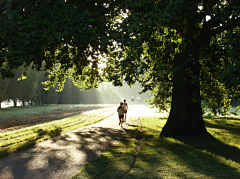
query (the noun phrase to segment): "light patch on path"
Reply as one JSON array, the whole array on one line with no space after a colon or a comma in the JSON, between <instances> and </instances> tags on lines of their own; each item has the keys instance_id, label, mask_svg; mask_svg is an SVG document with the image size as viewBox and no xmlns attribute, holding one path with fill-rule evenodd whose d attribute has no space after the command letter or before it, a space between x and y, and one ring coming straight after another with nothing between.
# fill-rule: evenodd
<instances>
[{"instance_id":1,"label":"light patch on path","mask_svg":"<svg viewBox=\"0 0 240 179\"><path fill-rule=\"evenodd\" d=\"M114 147L118 146L124 131L120 129L117 112L116 114L104 120L94 124L76 129L72 131L61 134L61 135L42 142L31 148L6 157L0 160L0 178L3 179L23 179L34 178L49 179L53 178L64 179L72 178L85 164L99 157L101 153L106 151ZM135 106L131 106L127 114L127 121L132 117L149 116L164 116L167 114L160 114L154 113L154 109L147 108L144 106ZM125 123L124 125L125 129L127 126Z\"/></svg>"},{"instance_id":2,"label":"light patch on path","mask_svg":"<svg viewBox=\"0 0 240 179\"><path fill-rule=\"evenodd\" d=\"M150 108L143 105L139 105L141 106L132 106L135 107L131 109L131 107L128 112L129 113L127 113L129 117L133 117L146 116L153 116L164 117L168 117L168 113L167 112L163 112L159 113L155 112L158 110L155 108Z\"/></svg>"}]
</instances>

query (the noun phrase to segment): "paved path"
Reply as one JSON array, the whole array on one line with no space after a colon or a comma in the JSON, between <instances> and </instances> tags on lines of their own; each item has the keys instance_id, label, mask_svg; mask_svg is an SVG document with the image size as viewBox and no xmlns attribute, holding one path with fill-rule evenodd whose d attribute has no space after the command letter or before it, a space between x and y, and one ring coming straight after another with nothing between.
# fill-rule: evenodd
<instances>
[{"instance_id":1,"label":"paved path","mask_svg":"<svg viewBox=\"0 0 240 179\"><path fill-rule=\"evenodd\" d=\"M37 178L46 179L44 178L50 179L54 178L61 179L66 179L71 178L87 163L99 157L101 153L106 151L118 145L124 132L125 131L121 130L118 124L117 112L116 114L104 120L94 124L76 129L76 130L61 134L60 136L42 142L31 148L6 157L0 160L0 179L12 179L10 178L19 179L33 179ZM143 106L128 110L128 121L131 117L136 116L151 115L153 111Z\"/></svg>"}]
</instances>

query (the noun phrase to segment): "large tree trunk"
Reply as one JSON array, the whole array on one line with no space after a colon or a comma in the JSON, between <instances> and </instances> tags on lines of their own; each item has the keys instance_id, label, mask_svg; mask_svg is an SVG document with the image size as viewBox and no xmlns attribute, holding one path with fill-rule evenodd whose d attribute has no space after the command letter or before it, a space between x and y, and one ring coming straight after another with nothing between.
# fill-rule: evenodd
<instances>
[{"instance_id":1,"label":"large tree trunk","mask_svg":"<svg viewBox=\"0 0 240 179\"><path fill-rule=\"evenodd\" d=\"M199 70L198 66L192 64L192 67L179 70L174 73L173 80L173 90L171 108L168 120L161 132L160 137L170 137L188 135L188 136L199 135L207 134L208 133L204 125L202 114L201 102L200 95ZM178 64L183 61L180 59L176 59Z\"/></svg>"}]
</instances>

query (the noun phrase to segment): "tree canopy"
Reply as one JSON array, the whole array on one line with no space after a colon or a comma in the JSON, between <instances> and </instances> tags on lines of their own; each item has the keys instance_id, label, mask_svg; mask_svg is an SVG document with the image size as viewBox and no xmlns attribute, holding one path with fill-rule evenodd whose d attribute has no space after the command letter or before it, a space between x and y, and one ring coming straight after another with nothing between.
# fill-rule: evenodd
<instances>
[{"instance_id":1,"label":"tree canopy","mask_svg":"<svg viewBox=\"0 0 240 179\"><path fill-rule=\"evenodd\" d=\"M202 118L202 104L204 103L212 108L214 112L226 113L230 95L238 97L240 84L240 63L239 58L240 54L240 32L239 28L240 20L240 0L234 0L144 0L140 1L126 0L92 0L78 1L72 0L44 1L10 0L12 1L2 0L0 4L2 12L0 16L0 35L1 41L0 46L1 74L6 77L12 76L11 71L22 65L28 66L30 65L39 70L43 67L45 71L51 72L49 86L54 85L56 81L63 85L65 77L70 74L75 83L84 88L96 87L98 83L106 80L122 86L122 82L126 82L130 85L137 81L141 83L145 91L154 91L154 98L151 103L164 110L165 104L171 102L171 109L168 121L162 131L162 136L205 134L206 130Z\"/></svg>"}]
</instances>

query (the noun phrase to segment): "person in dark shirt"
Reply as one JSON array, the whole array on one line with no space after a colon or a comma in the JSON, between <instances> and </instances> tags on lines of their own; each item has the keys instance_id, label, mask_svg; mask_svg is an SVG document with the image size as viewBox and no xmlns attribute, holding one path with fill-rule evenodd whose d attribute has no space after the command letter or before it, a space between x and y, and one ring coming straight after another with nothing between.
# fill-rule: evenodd
<instances>
[{"instance_id":1,"label":"person in dark shirt","mask_svg":"<svg viewBox=\"0 0 240 179\"><path fill-rule=\"evenodd\" d=\"M126 103L126 99L124 99L124 102L122 106L123 106L124 110L124 122L126 122L127 111L128 109L128 104Z\"/></svg>"}]
</instances>

